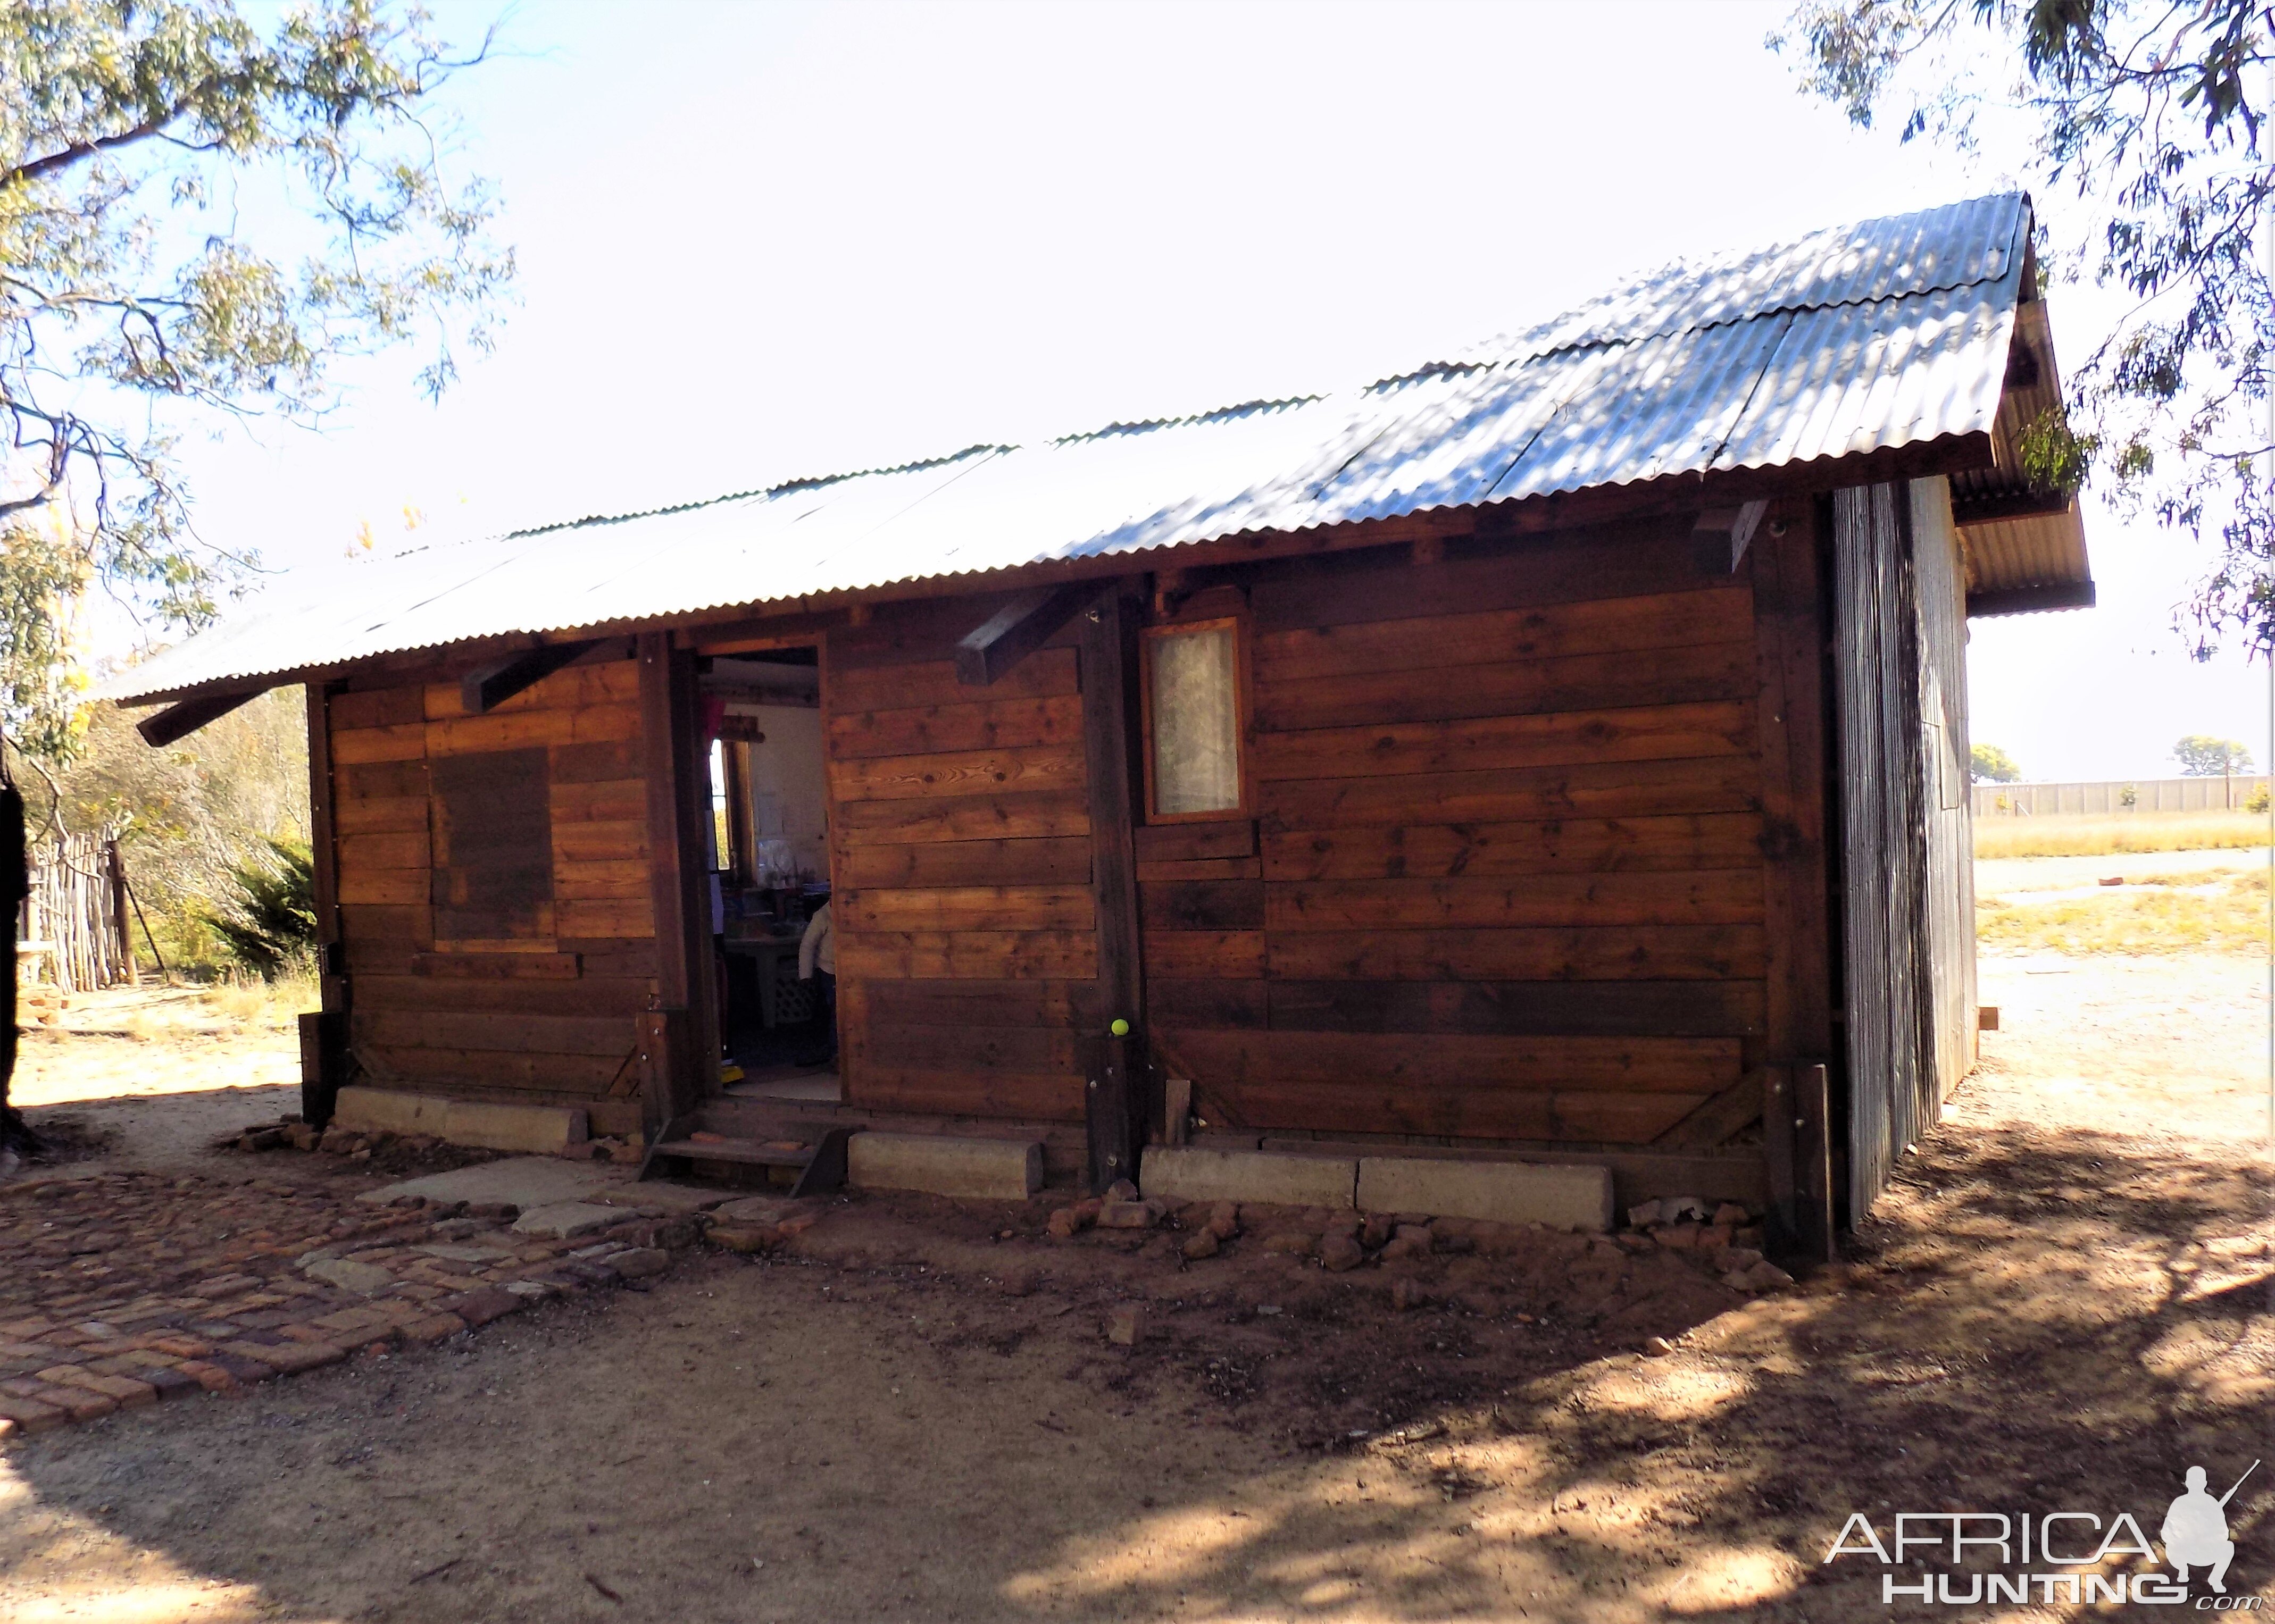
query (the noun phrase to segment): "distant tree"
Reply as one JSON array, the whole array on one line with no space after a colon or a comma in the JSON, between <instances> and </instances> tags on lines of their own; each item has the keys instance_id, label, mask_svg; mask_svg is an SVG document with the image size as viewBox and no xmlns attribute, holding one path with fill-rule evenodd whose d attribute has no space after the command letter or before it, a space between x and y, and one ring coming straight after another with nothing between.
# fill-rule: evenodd
<instances>
[{"instance_id":1,"label":"distant tree","mask_svg":"<svg viewBox=\"0 0 2275 1624\"><path fill-rule=\"evenodd\" d=\"M2275 304L2264 252L2275 193L2268 120L2275 13L2257 0L1799 0L1770 47L1795 51L1808 90L1835 103L1860 127L1894 112L1905 140L1925 136L1965 151L1977 147L1986 109L2019 116L2032 132L2029 162L2042 190L2070 189L2081 230L2065 243L2041 235L2040 259L2058 278L2085 276L2125 294L2126 314L2068 375L2070 427L2049 416L2024 434L2023 464L2044 486L2073 491L2091 473L2120 507L2150 509L2165 525L2216 540L2218 553L2183 611L2200 658L2229 633L2262 658L2275 654L2275 494L2253 465L2271 450L2267 413Z\"/></svg>"},{"instance_id":2,"label":"distant tree","mask_svg":"<svg viewBox=\"0 0 2275 1624\"><path fill-rule=\"evenodd\" d=\"M2253 761L2249 749L2240 741L2216 738L2206 735L2189 735L2179 740L2171 754L2181 763L2183 776L2214 777L2251 771Z\"/></svg>"},{"instance_id":3,"label":"distant tree","mask_svg":"<svg viewBox=\"0 0 2275 1624\"><path fill-rule=\"evenodd\" d=\"M1977 744L1972 746L1970 756L1970 776L1974 782L2010 783L2018 782L2022 776L2019 767L2007 752L1994 745Z\"/></svg>"},{"instance_id":4,"label":"distant tree","mask_svg":"<svg viewBox=\"0 0 2275 1624\"><path fill-rule=\"evenodd\" d=\"M419 385L437 394L455 377L457 345L482 349L513 273L512 256L488 241L493 207L482 184L446 179L447 146L430 122L433 93L481 51L457 57L429 33L426 13L372 0L312 0L256 28L227 0L0 0L0 721L17 744L63 760L80 744L79 692L57 678L71 606L97 587L168 625L204 621L250 559L198 540L174 447L185 427L259 415L314 425L337 399L332 363L411 342L425 351ZM13 978L0 1005L0 1152L31 1143L7 1099ZM0 850L0 893L19 883L19 853ZM0 848L22 812L0 805ZM0 801L17 799L0 771Z\"/></svg>"}]
</instances>

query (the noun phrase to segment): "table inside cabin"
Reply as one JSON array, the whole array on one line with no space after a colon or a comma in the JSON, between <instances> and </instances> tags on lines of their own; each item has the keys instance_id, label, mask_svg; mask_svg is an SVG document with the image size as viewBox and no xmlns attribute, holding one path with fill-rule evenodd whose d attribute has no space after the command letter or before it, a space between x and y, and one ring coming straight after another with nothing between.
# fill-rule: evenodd
<instances>
[{"instance_id":1,"label":"table inside cabin","mask_svg":"<svg viewBox=\"0 0 2275 1624\"><path fill-rule=\"evenodd\" d=\"M773 926L745 933L729 933L722 939L726 952L752 959L757 985L761 1028L771 1031L783 1024L781 1016L782 969L785 958L794 969L805 926L802 924Z\"/></svg>"}]
</instances>

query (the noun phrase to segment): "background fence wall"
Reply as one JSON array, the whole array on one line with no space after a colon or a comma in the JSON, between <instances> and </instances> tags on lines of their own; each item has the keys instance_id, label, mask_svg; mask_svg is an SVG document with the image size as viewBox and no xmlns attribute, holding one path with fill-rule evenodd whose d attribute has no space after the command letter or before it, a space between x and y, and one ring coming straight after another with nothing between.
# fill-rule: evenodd
<instances>
[{"instance_id":1,"label":"background fence wall","mask_svg":"<svg viewBox=\"0 0 2275 1624\"><path fill-rule=\"evenodd\" d=\"M125 929L123 881L114 840L93 832L68 835L32 849L29 893L19 921L19 971L26 978L49 982L66 992L79 992L132 981L137 969ZM38 946L42 952L24 956L20 946Z\"/></svg>"},{"instance_id":2,"label":"background fence wall","mask_svg":"<svg viewBox=\"0 0 2275 1624\"><path fill-rule=\"evenodd\" d=\"M1980 817L2241 809L2270 784L2268 776L2239 774L2230 777L2189 777L2090 782L1975 784L1971 791L1974 815ZM2135 804L2127 807L2122 797L2128 788L2135 792Z\"/></svg>"}]
</instances>

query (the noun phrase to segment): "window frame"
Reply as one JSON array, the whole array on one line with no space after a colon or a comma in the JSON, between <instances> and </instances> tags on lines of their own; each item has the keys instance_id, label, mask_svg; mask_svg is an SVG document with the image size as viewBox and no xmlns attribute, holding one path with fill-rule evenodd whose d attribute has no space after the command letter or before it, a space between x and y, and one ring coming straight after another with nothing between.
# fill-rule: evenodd
<instances>
[{"instance_id":1,"label":"window frame","mask_svg":"<svg viewBox=\"0 0 2275 1624\"><path fill-rule=\"evenodd\" d=\"M1250 648L1251 633L1245 615L1231 614L1184 620L1169 620L1141 628L1139 642L1139 679L1141 692L1141 746L1145 822L1150 826L1252 820L1255 816L1254 734ZM1219 630L1229 631L1233 639L1235 736L1237 761L1238 802L1232 807L1192 812L1164 812L1159 809L1155 753L1154 648L1164 638Z\"/></svg>"}]
</instances>

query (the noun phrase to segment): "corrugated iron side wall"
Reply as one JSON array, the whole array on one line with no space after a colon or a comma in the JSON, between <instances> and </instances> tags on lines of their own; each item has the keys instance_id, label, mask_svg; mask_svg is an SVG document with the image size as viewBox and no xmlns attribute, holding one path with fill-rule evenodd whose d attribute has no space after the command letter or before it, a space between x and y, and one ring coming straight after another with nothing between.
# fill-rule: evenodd
<instances>
[{"instance_id":1,"label":"corrugated iron side wall","mask_svg":"<svg viewBox=\"0 0 2275 1624\"><path fill-rule=\"evenodd\" d=\"M1842 774L1844 977L1848 1221L1860 1222L1887 1182L1894 1160L1921 1127L1924 1076L1926 847L1922 789L1917 623L1907 503L1899 507L1899 487L1882 485L1836 492L1834 509L1836 680Z\"/></svg>"},{"instance_id":2,"label":"corrugated iron side wall","mask_svg":"<svg viewBox=\"0 0 2275 1624\"><path fill-rule=\"evenodd\" d=\"M1920 649L1920 701L1924 724L1923 793L1926 840L1925 895L1934 1105L1939 1105L1972 1067L1976 1052L1976 993L1972 872L1972 811L1969 786L1969 746L1966 676L1965 584L1947 481L1938 477L1912 481L1909 502Z\"/></svg>"}]
</instances>

